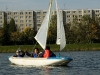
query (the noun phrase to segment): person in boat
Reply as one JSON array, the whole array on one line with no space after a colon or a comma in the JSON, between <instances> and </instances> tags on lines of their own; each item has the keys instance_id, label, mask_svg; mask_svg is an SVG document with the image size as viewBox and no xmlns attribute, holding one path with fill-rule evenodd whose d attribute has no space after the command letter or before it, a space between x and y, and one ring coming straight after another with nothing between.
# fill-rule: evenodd
<instances>
[{"instance_id":1,"label":"person in boat","mask_svg":"<svg viewBox=\"0 0 100 75\"><path fill-rule=\"evenodd\" d=\"M15 57L24 57L25 53L25 52L21 50L17 50L15 55L12 56Z\"/></svg>"},{"instance_id":2,"label":"person in boat","mask_svg":"<svg viewBox=\"0 0 100 75\"><path fill-rule=\"evenodd\" d=\"M46 46L45 51L43 53L39 54L39 57L49 58L50 57L56 57L56 55L50 50L50 46Z\"/></svg>"},{"instance_id":3,"label":"person in boat","mask_svg":"<svg viewBox=\"0 0 100 75\"><path fill-rule=\"evenodd\" d=\"M33 52L33 53L30 54L29 52L25 51L25 52L27 56L36 58L39 57L39 49L37 48L35 48Z\"/></svg>"}]
</instances>

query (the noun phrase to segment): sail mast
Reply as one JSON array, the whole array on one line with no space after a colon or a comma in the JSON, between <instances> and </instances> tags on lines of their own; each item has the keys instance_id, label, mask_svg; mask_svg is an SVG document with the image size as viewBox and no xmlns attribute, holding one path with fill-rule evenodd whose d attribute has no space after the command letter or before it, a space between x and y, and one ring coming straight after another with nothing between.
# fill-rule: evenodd
<instances>
[{"instance_id":1,"label":"sail mast","mask_svg":"<svg viewBox=\"0 0 100 75\"><path fill-rule=\"evenodd\" d=\"M39 30L38 31L38 32L34 38L36 39L36 40L40 45L43 49L45 49L47 40L47 35L50 22L51 16L51 12L52 4L52 0L50 0L49 7L49 8L45 17L43 21Z\"/></svg>"}]
</instances>

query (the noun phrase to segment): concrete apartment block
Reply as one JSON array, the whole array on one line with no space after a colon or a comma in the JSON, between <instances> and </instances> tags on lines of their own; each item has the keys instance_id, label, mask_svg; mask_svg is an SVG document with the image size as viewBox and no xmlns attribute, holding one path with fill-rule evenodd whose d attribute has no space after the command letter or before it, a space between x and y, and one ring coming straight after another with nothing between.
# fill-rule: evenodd
<instances>
[{"instance_id":1,"label":"concrete apartment block","mask_svg":"<svg viewBox=\"0 0 100 75\"><path fill-rule=\"evenodd\" d=\"M30 10L24 10L20 11L0 11L0 27L2 27L3 26L4 18L7 18L8 24L10 21L12 17L15 21L15 23L17 27L20 31L21 31L25 30L23 29L27 27L34 28L36 29L34 30L39 30L40 27L45 16L47 12L47 10L34 10L36 11ZM60 10L63 18L63 22L64 24L68 23L72 23L74 18L77 16L79 23L81 20L82 16L87 15L88 15L92 18L93 17L100 17L100 9L79 9L75 10ZM53 10L52 13L54 16L56 14L56 10Z\"/></svg>"}]
</instances>

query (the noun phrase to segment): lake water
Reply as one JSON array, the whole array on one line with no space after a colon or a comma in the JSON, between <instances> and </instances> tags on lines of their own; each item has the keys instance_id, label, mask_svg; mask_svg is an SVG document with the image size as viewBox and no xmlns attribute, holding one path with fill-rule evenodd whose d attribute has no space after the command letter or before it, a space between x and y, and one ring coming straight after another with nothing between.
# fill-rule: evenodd
<instances>
[{"instance_id":1,"label":"lake water","mask_svg":"<svg viewBox=\"0 0 100 75\"><path fill-rule=\"evenodd\" d=\"M9 59L8 61L8 56L12 55L14 53L0 53L0 75L100 75L100 51L83 51L79 52L62 52L61 54L65 56L69 56L74 59L73 60L73 61L68 64L70 66L68 67L49 67L51 66L47 67L49 66L45 67L37 67L27 66L27 67L25 66L11 65ZM57 52L56 54L58 54Z\"/></svg>"}]
</instances>

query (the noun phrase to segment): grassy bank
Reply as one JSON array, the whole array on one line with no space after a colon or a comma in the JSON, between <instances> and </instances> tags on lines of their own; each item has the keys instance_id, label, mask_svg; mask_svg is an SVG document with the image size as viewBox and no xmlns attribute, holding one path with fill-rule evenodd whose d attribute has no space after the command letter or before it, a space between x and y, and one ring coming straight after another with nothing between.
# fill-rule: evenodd
<instances>
[{"instance_id":1,"label":"grassy bank","mask_svg":"<svg viewBox=\"0 0 100 75\"><path fill-rule=\"evenodd\" d=\"M96 50L100 51L100 44L67 44L63 51L98 51ZM5 53L14 52L21 46L19 45L15 45L13 46L0 46L0 53ZM34 45L22 45L21 48L22 50L27 49L27 51L32 51L34 47ZM59 46L55 45L48 45L50 46L52 51L59 51ZM37 47L41 50L43 49L38 45L35 46Z\"/></svg>"}]
</instances>

